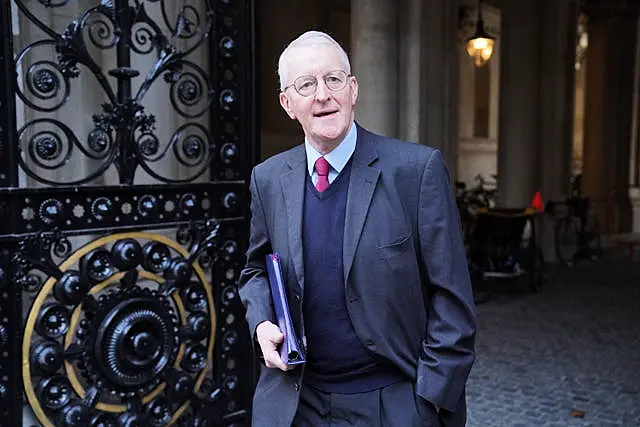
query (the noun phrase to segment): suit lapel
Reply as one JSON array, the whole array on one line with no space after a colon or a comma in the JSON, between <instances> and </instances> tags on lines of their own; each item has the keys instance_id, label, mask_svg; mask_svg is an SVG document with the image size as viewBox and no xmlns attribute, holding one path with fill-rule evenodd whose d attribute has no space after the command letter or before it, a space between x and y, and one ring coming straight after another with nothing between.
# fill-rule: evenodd
<instances>
[{"instance_id":1,"label":"suit lapel","mask_svg":"<svg viewBox=\"0 0 640 427\"><path fill-rule=\"evenodd\" d=\"M347 200L343 246L343 259L344 279L346 284L354 259L355 253L379 176L380 170L370 166L378 157L374 142L370 141L366 132L358 126L358 132L356 149L354 153Z\"/></svg>"},{"instance_id":2,"label":"suit lapel","mask_svg":"<svg viewBox=\"0 0 640 427\"><path fill-rule=\"evenodd\" d=\"M301 289L304 285L304 274L302 242L303 209L304 207L304 195L307 167L304 146L300 146L297 150L293 151L288 163L289 169L282 175L280 180L286 207L286 211L289 225L288 230L288 238L290 254L292 258L297 279Z\"/></svg>"}]
</instances>

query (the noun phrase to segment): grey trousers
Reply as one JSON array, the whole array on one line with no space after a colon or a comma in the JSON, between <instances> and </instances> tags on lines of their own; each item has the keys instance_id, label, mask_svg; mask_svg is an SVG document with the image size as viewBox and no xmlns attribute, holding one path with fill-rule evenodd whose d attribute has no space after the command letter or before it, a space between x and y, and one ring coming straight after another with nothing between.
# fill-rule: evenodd
<instances>
[{"instance_id":1,"label":"grey trousers","mask_svg":"<svg viewBox=\"0 0 640 427\"><path fill-rule=\"evenodd\" d=\"M364 393L350 394L326 393L307 386L303 387L296 415L292 427L341 427L345 426L368 427L443 427L435 407L429 402L421 398L415 394L413 382L408 381L401 381L380 389Z\"/></svg>"}]
</instances>

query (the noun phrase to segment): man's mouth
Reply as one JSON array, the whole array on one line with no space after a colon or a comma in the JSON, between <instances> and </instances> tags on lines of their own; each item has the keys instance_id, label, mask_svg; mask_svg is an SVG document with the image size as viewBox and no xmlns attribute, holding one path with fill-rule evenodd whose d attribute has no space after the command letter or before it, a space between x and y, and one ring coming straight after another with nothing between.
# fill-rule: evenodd
<instances>
[{"instance_id":1,"label":"man's mouth","mask_svg":"<svg viewBox=\"0 0 640 427\"><path fill-rule=\"evenodd\" d=\"M316 117L320 118L329 116L335 113L337 113L337 110L329 110L325 111L322 111L314 113L314 117Z\"/></svg>"}]
</instances>

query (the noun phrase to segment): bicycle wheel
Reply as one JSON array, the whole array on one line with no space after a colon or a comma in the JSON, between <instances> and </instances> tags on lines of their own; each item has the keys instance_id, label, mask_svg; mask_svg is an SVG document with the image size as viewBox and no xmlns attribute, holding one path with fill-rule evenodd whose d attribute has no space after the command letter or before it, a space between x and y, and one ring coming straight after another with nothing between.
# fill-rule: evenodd
<instances>
[{"instance_id":1,"label":"bicycle wheel","mask_svg":"<svg viewBox=\"0 0 640 427\"><path fill-rule=\"evenodd\" d=\"M578 241L578 228L571 216L557 221L555 232L555 243L556 255L559 261L567 267L571 267L573 264L579 248Z\"/></svg>"}]
</instances>

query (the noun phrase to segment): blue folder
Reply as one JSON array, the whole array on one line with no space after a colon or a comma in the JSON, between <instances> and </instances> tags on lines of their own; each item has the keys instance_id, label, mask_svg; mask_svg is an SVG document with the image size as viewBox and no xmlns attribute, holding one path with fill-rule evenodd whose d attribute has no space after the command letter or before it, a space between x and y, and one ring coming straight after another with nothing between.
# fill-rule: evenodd
<instances>
[{"instance_id":1,"label":"blue folder","mask_svg":"<svg viewBox=\"0 0 640 427\"><path fill-rule=\"evenodd\" d=\"M305 363L304 349L296 335L289 309L279 255L276 253L266 255L266 265L276 319L279 327L284 336L284 340L280 348L280 355L283 361L288 365L296 365Z\"/></svg>"}]
</instances>

